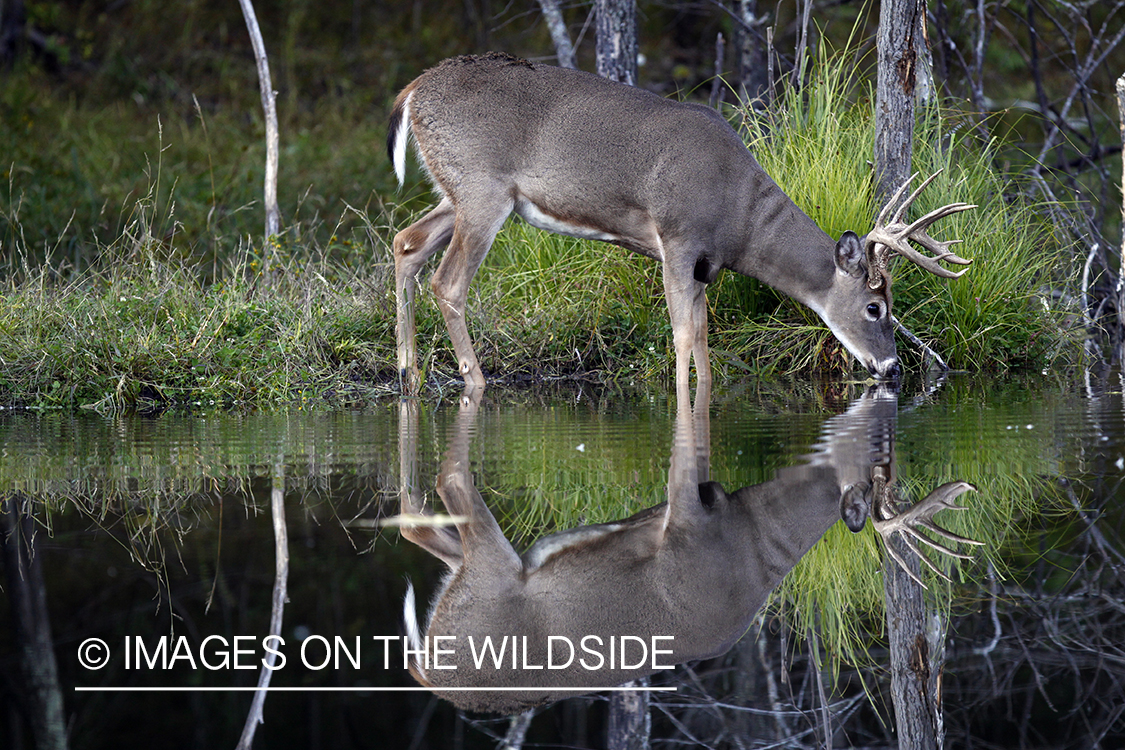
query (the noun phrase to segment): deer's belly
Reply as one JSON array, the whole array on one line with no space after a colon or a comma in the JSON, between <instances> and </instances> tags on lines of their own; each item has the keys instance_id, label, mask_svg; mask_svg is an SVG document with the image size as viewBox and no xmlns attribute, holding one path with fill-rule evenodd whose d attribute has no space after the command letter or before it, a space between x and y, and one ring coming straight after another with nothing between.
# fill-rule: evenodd
<instances>
[{"instance_id":1,"label":"deer's belly","mask_svg":"<svg viewBox=\"0 0 1125 750\"><path fill-rule=\"evenodd\" d=\"M610 242L618 242L621 238L598 228L567 220L547 213L531 201L521 197L516 202L514 208L515 212L528 223L537 228L554 233L585 239L589 239Z\"/></svg>"}]
</instances>

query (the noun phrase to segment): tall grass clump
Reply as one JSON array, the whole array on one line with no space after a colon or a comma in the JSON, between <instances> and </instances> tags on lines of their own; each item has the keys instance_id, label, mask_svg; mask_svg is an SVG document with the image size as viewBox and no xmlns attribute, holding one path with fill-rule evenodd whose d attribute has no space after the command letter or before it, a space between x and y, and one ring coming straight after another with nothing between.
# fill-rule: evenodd
<instances>
[{"instance_id":1,"label":"tall grass clump","mask_svg":"<svg viewBox=\"0 0 1125 750\"><path fill-rule=\"evenodd\" d=\"M944 170L915 203L911 214L915 217L941 205L961 201L977 204L979 208L943 219L931 230L936 239L962 238L958 253L975 261L960 280L942 280L902 259L894 262L894 313L900 322L938 352L953 368L992 371L1044 366L1067 350L1062 312L1054 304L1052 290L1064 288L1070 281L1060 242L1008 175L996 171L995 143L983 143L958 133L955 115L933 106L920 110L914 144L914 168L924 176ZM877 209L871 163L874 121L873 97L859 81L856 64L844 55L821 55L805 88L783 87L776 107L765 112L741 110L742 126L750 150L778 185L833 238L850 229L862 235L871 228ZM723 281L712 301L719 326L713 343L760 369L789 371L817 369L838 361L839 346L811 311L790 300L779 300L775 310L764 316L740 317L739 308L745 306L744 281ZM909 345L901 341L900 352L908 355Z\"/></svg>"}]
</instances>

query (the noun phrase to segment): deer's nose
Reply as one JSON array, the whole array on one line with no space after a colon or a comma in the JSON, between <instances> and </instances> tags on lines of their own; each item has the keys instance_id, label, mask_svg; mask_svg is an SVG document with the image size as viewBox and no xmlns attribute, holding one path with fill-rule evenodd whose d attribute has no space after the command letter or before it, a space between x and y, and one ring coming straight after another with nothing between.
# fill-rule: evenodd
<instances>
[{"instance_id":1,"label":"deer's nose","mask_svg":"<svg viewBox=\"0 0 1125 750\"><path fill-rule=\"evenodd\" d=\"M881 368L871 366L870 371L873 376L882 380L898 380L901 376L902 372L901 367L898 361L894 360L888 365Z\"/></svg>"}]
</instances>

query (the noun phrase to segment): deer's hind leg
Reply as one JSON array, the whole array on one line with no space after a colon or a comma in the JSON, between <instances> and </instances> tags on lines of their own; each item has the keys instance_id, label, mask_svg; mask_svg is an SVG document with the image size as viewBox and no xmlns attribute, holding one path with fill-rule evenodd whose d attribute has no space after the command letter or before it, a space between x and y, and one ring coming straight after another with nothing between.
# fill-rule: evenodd
<instances>
[{"instance_id":1,"label":"deer's hind leg","mask_svg":"<svg viewBox=\"0 0 1125 750\"><path fill-rule=\"evenodd\" d=\"M416 331L414 305L417 275L426 260L449 243L454 228L455 214L451 200L443 197L440 203L421 219L398 233L393 242L396 278L396 335L400 386L405 393L416 394L420 385L420 378L416 355L415 335Z\"/></svg>"}]
</instances>

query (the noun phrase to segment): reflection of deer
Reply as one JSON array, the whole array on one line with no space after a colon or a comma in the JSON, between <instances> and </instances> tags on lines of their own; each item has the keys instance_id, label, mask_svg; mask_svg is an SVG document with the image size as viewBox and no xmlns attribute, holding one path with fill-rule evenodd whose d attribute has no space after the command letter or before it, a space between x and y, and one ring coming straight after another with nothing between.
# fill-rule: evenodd
<instances>
[{"instance_id":1,"label":"reflection of deer","mask_svg":"<svg viewBox=\"0 0 1125 750\"><path fill-rule=\"evenodd\" d=\"M890 460L885 448L896 415L897 398L886 389L876 389L857 399L845 413L826 421L823 440L805 464L780 470L772 481L728 493L707 478L709 435L707 393L701 389L695 412L679 399L668 480L668 501L620 521L569 530L540 539L521 558L510 545L473 484L468 461L469 442L479 403L479 390L464 399L436 488L456 526L436 526L412 483L416 406L404 401L400 433L403 467L402 534L444 561L451 568L423 630L418 629L412 592L407 595L405 617L414 650L428 645L428 654L415 656L411 672L420 683L465 710L511 713L573 695L570 689L612 687L674 664L724 653L745 632L769 592L841 514L841 498L861 499L870 493L848 491L870 479L871 466ZM450 692L448 688L478 688L478 692ZM424 514L430 517L414 526L409 520ZM445 650L434 662L435 648Z\"/></svg>"}]
</instances>

